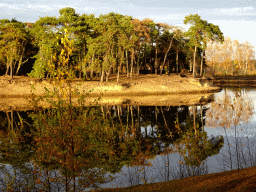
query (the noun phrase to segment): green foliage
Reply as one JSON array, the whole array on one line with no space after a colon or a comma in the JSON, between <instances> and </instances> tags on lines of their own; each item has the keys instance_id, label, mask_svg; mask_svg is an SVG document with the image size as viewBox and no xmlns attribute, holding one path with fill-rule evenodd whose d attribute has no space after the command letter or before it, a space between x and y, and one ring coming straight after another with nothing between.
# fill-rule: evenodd
<instances>
[{"instance_id":1,"label":"green foliage","mask_svg":"<svg viewBox=\"0 0 256 192\"><path fill-rule=\"evenodd\" d=\"M191 53L197 51L192 50L188 51L189 47L196 46L196 49L205 49L207 41L212 40L223 41L223 36L218 26L208 23L197 15L190 15L185 18L184 23L193 25L186 34L189 40L185 40L182 34L177 31L169 37L167 37L168 30L174 27L159 23L155 23L149 19L140 20L127 16L115 13L110 13L105 15L101 15L97 18L93 15L84 14L80 15L76 13L74 8L68 7L59 10L60 17L41 17L32 25L32 29L28 29L31 36L33 46L29 52L19 51L24 53L21 59L21 54L6 55L5 53L0 54L0 64L19 62L19 65L29 58L31 53L35 54L31 58L36 60L33 66L33 70L29 74L30 77L50 77L50 70L47 64L48 61L54 64L54 55L61 53L61 48L57 43L56 36L60 38L64 35L65 23L68 26L70 34L69 38L73 41L72 53L69 57L70 61L69 66L71 71L75 74L79 73L79 77L88 76L90 71L90 78L93 78L93 71L102 75L102 82L106 73L107 79L112 72L117 74L126 72L128 76L132 77L132 75L135 71L139 74L140 69L154 68L156 73L158 69L169 71L176 66L176 72L178 68L178 60L183 60L184 66L179 66L183 68L188 66L185 57L191 58ZM26 26L15 20L0 20L2 26L12 23ZM176 54L177 61L174 63L174 54ZM17 48L19 44L9 45ZM173 44L175 48L172 48L172 41L174 40ZM7 45L2 42L3 47ZM164 63L169 63L167 67ZM177 54L177 47L179 49ZM57 62L55 64L57 69Z\"/></svg>"},{"instance_id":2,"label":"green foliage","mask_svg":"<svg viewBox=\"0 0 256 192\"><path fill-rule=\"evenodd\" d=\"M10 68L10 74L12 77L14 69L16 66L17 63L18 65L16 72L17 73L20 67L24 62L23 61L25 49L25 47L28 41L29 37L28 31L25 29L25 25L21 22L15 21L1 20L0 29L1 33L0 34L0 59L1 63L5 63L7 71L6 70L6 74Z\"/></svg>"},{"instance_id":3,"label":"green foliage","mask_svg":"<svg viewBox=\"0 0 256 192\"><path fill-rule=\"evenodd\" d=\"M31 58L36 58L35 65L34 63L33 70L28 75L31 77L37 77L41 78L45 77L46 74L50 72L50 69L48 65L48 61L53 62L54 58L54 54L58 53L60 48L57 37L61 37L61 34L56 34L53 32L54 28L58 23L58 21L53 17L44 17L39 20L34 24L34 28L31 32L34 36L34 45L39 47L39 52L33 57Z\"/></svg>"},{"instance_id":4,"label":"green foliage","mask_svg":"<svg viewBox=\"0 0 256 192\"><path fill-rule=\"evenodd\" d=\"M217 41L222 42L224 41L224 37L218 26L201 19L201 17L197 14L193 15L191 14L187 16L186 16L184 20L184 24L190 24L191 26L187 32L185 34L189 39L188 45L192 47L195 47L194 54L193 74L195 74L196 56L197 48L199 48L203 50L205 50L207 45L207 42L212 41Z\"/></svg>"}]
</instances>

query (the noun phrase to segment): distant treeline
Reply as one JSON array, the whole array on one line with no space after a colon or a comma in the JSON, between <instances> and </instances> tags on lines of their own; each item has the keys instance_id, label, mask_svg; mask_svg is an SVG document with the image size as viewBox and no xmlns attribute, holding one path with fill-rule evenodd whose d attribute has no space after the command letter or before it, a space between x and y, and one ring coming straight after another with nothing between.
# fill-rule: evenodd
<instances>
[{"instance_id":1,"label":"distant treeline","mask_svg":"<svg viewBox=\"0 0 256 192\"><path fill-rule=\"evenodd\" d=\"M90 79L97 75L101 76L101 81L108 80L109 74L117 74L117 82L120 74L125 74L131 78L135 74L146 73L163 74L178 73L183 70L189 70L202 75L206 69L206 48L209 41L223 43L224 37L218 26L201 19L199 15L189 15L185 17L184 24L191 24L190 29L186 32L181 28L162 23L156 23L150 19L141 20L115 13L111 13L98 16L84 14L80 15L76 13L74 9L68 7L59 10L60 15L58 18L46 16L41 18L34 23L25 23L12 19L11 21L6 19L0 20L0 59L1 75L5 74L14 75L27 75L32 77L47 78L53 78L49 72L53 65L57 69L60 64L56 58L63 56L62 49L65 45L61 41L68 29L70 43L68 52L71 54L64 58L68 60L68 70L73 72L75 77L86 79Z\"/></svg>"}]
</instances>

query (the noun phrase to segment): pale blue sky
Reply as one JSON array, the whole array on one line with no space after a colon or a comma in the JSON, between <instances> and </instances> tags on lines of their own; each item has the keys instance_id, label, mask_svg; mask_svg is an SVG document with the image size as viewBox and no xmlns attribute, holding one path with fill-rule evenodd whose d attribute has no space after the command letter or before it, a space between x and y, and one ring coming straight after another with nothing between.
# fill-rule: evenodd
<instances>
[{"instance_id":1,"label":"pale blue sky","mask_svg":"<svg viewBox=\"0 0 256 192\"><path fill-rule=\"evenodd\" d=\"M46 16L59 16L58 10L65 7L71 7L75 9L78 14L94 14L97 16L111 12L119 13L123 15L128 15L138 19L150 18L157 22L161 22L183 27L188 30L188 27L183 24L184 17L189 14L198 14L205 20L219 26L225 37L226 36L230 36L232 40L236 39L241 42L248 41L256 47L256 40L255 36L256 32L256 25L255 21L256 17L256 0L250 0L245 1L241 0L207 0L203 1L199 0L146 0L142 1L136 0L69 0L0 0L0 19L10 19L15 18L20 21L34 22L39 19L39 16L43 17Z\"/></svg>"}]
</instances>

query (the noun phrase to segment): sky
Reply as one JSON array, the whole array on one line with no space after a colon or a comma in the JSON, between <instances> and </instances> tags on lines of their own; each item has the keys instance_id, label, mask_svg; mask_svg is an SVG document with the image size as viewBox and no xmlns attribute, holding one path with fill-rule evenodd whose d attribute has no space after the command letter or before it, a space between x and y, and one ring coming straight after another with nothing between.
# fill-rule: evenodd
<instances>
[{"instance_id":1,"label":"sky","mask_svg":"<svg viewBox=\"0 0 256 192\"><path fill-rule=\"evenodd\" d=\"M66 7L71 7L75 9L77 14L93 14L97 17L102 14L107 14L111 12L132 16L141 20L148 17L158 23L166 23L171 25L180 26L187 30L189 26L183 24L184 17L190 14L196 14L200 15L202 19L219 26L224 35L225 36L229 36L232 40L236 39L242 43L248 40L256 49L256 40L255 36L256 32L256 25L255 21L256 17L256 0L206 0L204 1L198 0L131 0L0 0L0 19L10 19L15 18L19 21L26 22L34 22L40 18L38 17L51 16L59 17L59 10Z\"/></svg>"}]
</instances>

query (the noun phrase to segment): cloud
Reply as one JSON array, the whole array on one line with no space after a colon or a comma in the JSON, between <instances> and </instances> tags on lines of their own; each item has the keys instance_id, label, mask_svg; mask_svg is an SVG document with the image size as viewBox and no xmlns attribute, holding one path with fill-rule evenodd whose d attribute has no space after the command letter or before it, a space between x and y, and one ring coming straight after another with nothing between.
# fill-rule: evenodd
<instances>
[{"instance_id":1,"label":"cloud","mask_svg":"<svg viewBox=\"0 0 256 192\"><path fill-rule=\"evenodd\" d=\"M51 8L54 6L50 5L52 6L44 5L32 5L30 4L26 6L27 8L32 9L43 11L48 12L48 11L52 11L53 10L57 8Z\"/></svg>"},{"instance_id":2,"label":"cloud","mask_svg":"<svg viewBox=\"0 0 256 192\"><path fill-rule=\"evenodd\" d=\"M184 17L188 14L149 14L145 15L134 15L134 18L137 18L141 20L147 18L153 19L155 23L156 22L167 23L175 25L175 24L179 23L183 23Z\"/></svg>"},{"instance_id":3,"label":"cloud","mask_svg":"<svg viewBox=\"0 0 256 192\"><path fill-rule=\"evenodd\" d=\"M11 4L0 3L0 7L6 7L11 9L20 10L27 10L25 9L20 7L20 4L19 6Z\"/></svg>"},{"instance_id":4,"label":"cloud","mask_svg":"<svg viewBox=\"0 0 256 192\"><path fill-rule=\"evenodd\" d=\"M221 15L228 16L232 15L233 16L240 15L240 16L242 15L247 16L252 15L256 15L256 12L254 8L252 7L233 7L235 8L219 9L213 9L212 11L208 11L204 13L210 15Z\"/></svg>"}]
</instances>

